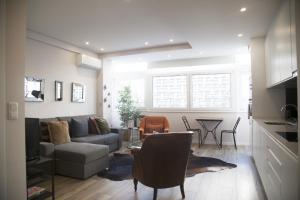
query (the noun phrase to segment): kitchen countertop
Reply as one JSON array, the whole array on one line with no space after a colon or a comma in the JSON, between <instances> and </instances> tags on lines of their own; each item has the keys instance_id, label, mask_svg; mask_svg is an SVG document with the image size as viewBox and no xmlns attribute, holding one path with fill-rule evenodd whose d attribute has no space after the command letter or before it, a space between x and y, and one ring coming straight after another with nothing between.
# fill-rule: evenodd
<instances>
[{"instance_id":1,"label":"kitchen countertop","mask_svg":"<svg viewBox=\"0 0 300 200\"><path fill-rule=\"evenodd\" d=\"M297 127L298 126L282 125L273 125L265 124L264 121L268 121L285 122L281 119L256 119L252 119L255 121L264 129L268 132L271 137L276 141L295 158L298 159L298 143L296 142L290 142L276 133L277 131L284 132L298 132Z\"/></svg>"}]
</instances>

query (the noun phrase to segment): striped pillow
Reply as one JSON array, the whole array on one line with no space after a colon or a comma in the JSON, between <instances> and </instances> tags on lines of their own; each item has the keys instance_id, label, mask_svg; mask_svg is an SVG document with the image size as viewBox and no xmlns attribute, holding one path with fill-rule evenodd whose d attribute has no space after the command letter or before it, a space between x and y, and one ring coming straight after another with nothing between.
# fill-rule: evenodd
<instances>
[{"instance_id":1,"label":"striped pillow","mask_svg":"<svg viewBox=\"0 0 300 200\"><path fill-rule=\"evenodd\" d=\"M110 133L110 129L107 121L103 118L95 118L96 123L100 131L100 134L105 134Z\"/></svg>"}]
</instances>

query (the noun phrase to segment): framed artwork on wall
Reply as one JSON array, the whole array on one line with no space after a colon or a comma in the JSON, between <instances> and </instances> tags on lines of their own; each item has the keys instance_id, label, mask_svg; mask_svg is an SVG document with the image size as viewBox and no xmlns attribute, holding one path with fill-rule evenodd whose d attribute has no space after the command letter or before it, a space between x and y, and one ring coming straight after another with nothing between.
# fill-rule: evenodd
<instances>
[{"instance_id":1,"label":"framed artwork on wall","mask_svg":"<svg viewBox=\"0 0 300 200\"><path fill-rule=\"evenodd\" d=\"M63 82L61 81L55 81L55 101L62 101L63 99Z\"/></svg>"},{"instance_id":2,"label":"framed artwork on wall","mask_svg":"<svg viewBox=\"0 0 300 200\"><path fill-rule=\"evenodd\" d=\"M24 82L24 93L25 101L30 102L43 102L44 100L44 94L45 80L43 79L31 77L25 77Z\"/></svg>"},{"instance_id":3,"label":"framed artwork on wall","mask_svg":"<svg viewBox=\"0 0 300 200\"><path fill-rule=\"evenodd\" d=\"M85 101L85 86L83 84L77 83L72 83L72 102L80 103L84 103Z\"/></svg>"}]
</instances>

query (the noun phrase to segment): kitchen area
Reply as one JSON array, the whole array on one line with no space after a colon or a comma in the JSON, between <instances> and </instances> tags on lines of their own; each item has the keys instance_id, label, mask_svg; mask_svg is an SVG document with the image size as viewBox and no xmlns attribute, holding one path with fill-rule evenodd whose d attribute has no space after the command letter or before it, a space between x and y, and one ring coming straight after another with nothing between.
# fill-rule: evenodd
<instances>
[{"instance_id":1,"label":"kitchen area","mask_svg":"<svg viewBox=\"0 0 300 200\"><path fill-rule=\"evenodd\" d=\"M300 17L299 10L300 2L295 0L282 0L281 5L276 13L265 37L252 38L251 42L252 88L252 127L252 155L266 195L267 199L272 200L298 200L299 183L299 166L298 143L298 97L297 93L299 86L297 78L299 58L299 45L300 31L299 22Z\"/></svg>"}]
</instances>

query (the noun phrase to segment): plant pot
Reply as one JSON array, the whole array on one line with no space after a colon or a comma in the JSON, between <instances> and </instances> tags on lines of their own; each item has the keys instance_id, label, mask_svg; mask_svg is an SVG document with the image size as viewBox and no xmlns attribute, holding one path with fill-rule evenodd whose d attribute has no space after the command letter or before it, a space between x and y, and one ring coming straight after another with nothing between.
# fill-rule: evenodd
<instances>
[{"instance_id":1,"label":"plant pot","mask_svg":"<svg viewBox=\"0 0 300 200\"><path fill-rule=\"evenodd\" d=\"M130 141L131 133L129 129L127 128L123 128L121 129L123 136L123 141Z\"/></svg>"}]
</instances>

